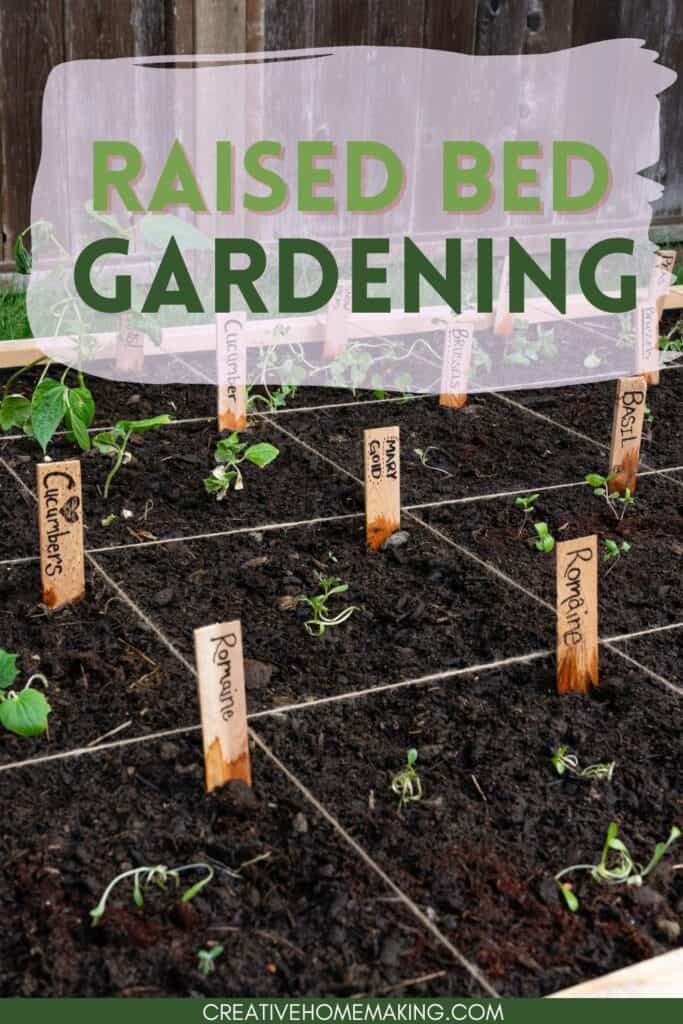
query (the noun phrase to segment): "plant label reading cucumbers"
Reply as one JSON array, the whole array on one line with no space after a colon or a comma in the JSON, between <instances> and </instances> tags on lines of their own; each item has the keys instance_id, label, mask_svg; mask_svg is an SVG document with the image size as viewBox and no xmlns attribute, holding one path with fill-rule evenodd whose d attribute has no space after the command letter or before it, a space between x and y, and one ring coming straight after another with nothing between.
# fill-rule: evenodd
<instances>
[{"instance_id":1,"label":"plant label reading cucumbers","mask_svg":"<svg viewBox=\"0 0 683 1024\"><path fill-rule=\"evenodd\" d=\"M350 280L340 280L333 296L328 305L323 352L324 357L334 358L343 352L347 344L349 333L349 317L352 307L352 286Z\"/></svg>"},{"instance_id":2,"label":"plant label reading cucumbers","mask_svg":"<svg viewBox=\"0 0 683 1024\"><path fill-rule=\"evenodd\" d=\"M597 535L557 543L556 583L557 641L556 647L557 667L557 688L559 693L574 692L586 693L598 685L598 599L597 576L598 556Z\"/></svg>"},{"instance_id":3,"label":"plant label reading cucumbers","mask_svg":"<svg viewBox=\"0 0 683 1024\"><path fill-rule=\"evenodd\" d=\"M617 383L613 419L608 484L608 491L622 493L628 488L631 493L635 491L640 454L641 440L646 402L647 384L644 376L621 378Z\"/></svg>"},{"instance_id":4,"label":"plant label reading cucumbers","mask_svg":"<svg viewBox=\"0 0 683 1024\"><path fill-rule=\"evenodd\" d=\"M244 331L245 318L243 313L217 314L216 321L216 348L217 366L218 430L241 430L247 427L247 377L246 342Z\"/></svg>"},{"instance_id":5,"label":"plant label reading cucumbers","mask_svg":"<svg viewBox=\"0 0 683 1024\"><path fill-rule=\"evenodd\" d=\"M36 467L36 476L39 511L40 548L42 603L49 608L56 610L83 597L85 589L83 535L83 517L80 461L70 460L61 462L39 463Z\"/></svg>"},{"instance_id":6,"label":"plant label reading cucumbers","mask_svg":"<svg viewBox=\"0 0 683 1024\"><path fill-rule=\"evenodd\" d=\"M635 311L636 319L636 333L637 355L636 364L640 373L645 375L647 383L651 385L659 383L659 340L658 336L659 320L656 306L652 303L639 305Z\"/></svg>"},{"instance_id":7,"label":"plant label reading cucumbers","mask_svg":"<svg viewBox=\"0 0 683 1024\"><path fill-rule=\"evenodd\" d=\"M121 319L121 326L116 338L115 357L116 370L122 374L133 375L140 373L144 370L144 334L132 328L129 322L129 318L124 314Z\"/></svg>"},{"instance_id":8,"label":"plant label reading cucumbers","mask_svg":"<svg viewBox=\"0 0 683 1024\"><path fill-rule=\"evenodd\" d=\"M400 455L399 428L395 426L364 430L365 503L366 521L366 539L369 546L376 550L400 527Z\"/></svg>"},{"instance_id":9,"label":"plant label reading cucumbers","mask_svg":"<svg viewBox=\"0 0 683 1024\"><path fill-rule=\"evenodd\" d=\"M241 622L237 620L194 629L194 637L205 766L206 789L208 793L232 779L241 779L251 786L251 773L248 743L245 684Z\"/></svg>"},{"instance_id":10,"label":"plant label reading cucumbers","mask_svg":"<svg viewBox=\"0 0 683 1024\"><path fill-rule=\"evenodd\" d=\"M473 340L473 326L458 323L447 326L445 333L440 394L440 405L453 408L461 408L467 401L468 380Z\"/></svg>"}]
</instances>

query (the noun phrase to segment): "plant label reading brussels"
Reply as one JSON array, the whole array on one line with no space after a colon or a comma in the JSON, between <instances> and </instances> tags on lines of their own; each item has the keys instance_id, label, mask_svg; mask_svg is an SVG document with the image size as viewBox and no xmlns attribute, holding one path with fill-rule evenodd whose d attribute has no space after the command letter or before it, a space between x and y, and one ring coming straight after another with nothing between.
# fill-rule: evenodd
<instances>
[{"instance_id":1,"label":"plant label reading brussels","mask_svg":"<svg viewBox=\"0 0 683 1024\"><path fill-rule=\"evenodd\" d=\"M466 403L467 397L469 369L471 358L473 339L473 329L471 325L461 324L451 324L446 329L445 334L441 382L440 405L453 408L460 408Z\"/></svg>"},{"instance_id":2,"label":"plant label reading brussels","mask_svg":"<svg viewBox=\"0 0 683 1024\"><path fill-rule=\"evenodd\" d=\"M241 779L251 786L251 773L248 741L245 684L241 622L237 620L194 629L194 637L205 766L206 788L208 792L232 779Z\"/></svg>"},{"instance_id":3,"label":"plant label reading brussels","mask_svg":"<svg viewBox=\"0 0 683 1024\"><path fill-rule=\"evenodd\" d=\"M557 642L556 646L557 668L557 688L559 693L576 692L585 693L598 686L598 624L597 615L598 599L597 576L598 554L597 535L557 543L556 582Z\"/></svg>"},{"instance_id":4,"label":"plant label reading brussels","mask_svg":"<svg viewBox=\"0 0 683 1024\"><path fill-rule=\"evenodd\" d=\"M144 369L144 334L129 327L128 317L124 314L121 319L121 328L116 338L115 359L117 372L128 375L135 375L141 373Z\"/></svg>"},{"instance_id":5,"label":"plant label reading brussels","mask_svg":"<svg viewBox=\"0 0 683 1024\"><path fill-rule=\"evenodd\" d=\"M216 350L218 387L217 391L218 403L218 431L244 429L247 425L247 391L246 340L244 334L244 317L240 314L216 316Z\"/></svg>"},{"instance_id":6,"label":"plant label reading brussels","mask_svg":"<svg viewBox=\"0 0 683 1024\"><path fill-rule=\"evenodd\" d=\"M400 456L399 427L394 426L364 430L365 502L366 524L366 539L369 546L376 550L400 527Z\"/></svg>"},{"instance_id":7,"label":"plant label reading brussels","mask_svg":"<svg viewBox=\"0 0 683 1024\"><path fill-rule=\"evenodd\" d=\"M647 384L659 384L659 361L658 334L659 320L656 305L652 304L644 304L638 306L635 313L637 319L636 327L637 365L640 372L646 375Z\"/></svg>"},{"instance_id":8,"label":"plant label reading brussels","mask_svg":"<svg viewBox=\"0 0 683 1024\"><path fill-rule=\"evenodd\" d=\"M325 357L334 358L340 354L346 346L349 335L349 318L352 308L352 299L351 282L347 280L339 281L336 291L328 306L323 353Z\"/></svg>"},{"instance_id":9,"label":"plant label reading brussels","mask_svg":"<svg viewBox=\"0 0 683 1024\"><path fill-rule=\"evenodd\" d=\"M607 484L609 492L624 492L627 487L632 493L636 487L643 424L646 401L647 384L643 375L621 379L617 383L613 420L609 470L611 477Z\"/></svg>"},{"instance_id":10,"label":"plant label reading brussels","mask_svg":"<svg viewBox=\"0 0 683 1024\"><path fill-rule=\"evenodd\" d=\"M51 609L56 610L83 597L85 589L81 476L81 468L78 459L60 462L40 463L36 465L36 477L39 508L40 553L42 597L43 604Z\"/></svg>"}]
</instances>

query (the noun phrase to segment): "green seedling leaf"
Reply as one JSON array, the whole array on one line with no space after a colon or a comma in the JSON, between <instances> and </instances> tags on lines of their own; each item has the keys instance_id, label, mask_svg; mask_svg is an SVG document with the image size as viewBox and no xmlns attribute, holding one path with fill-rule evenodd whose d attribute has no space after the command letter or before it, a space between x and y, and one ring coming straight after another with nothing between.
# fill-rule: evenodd
<instances>
[{"instance_id":1,"label":"green seedling leaf","mask_svg":"<svg viewBox=\"0 0 683 1024\"><path fill-rule=\"evenodd\" d=\"M564 899L570 911L575 912L579 909L579 902L576 896L573 892L570 883L558 883Z\"/></svg>"},{"instance_id":2,"label":"green seedling leaf","mask_svg":"<svg viewBox=\"0 0 683 1024\"><path fill-rule=\"evenodd\" d=\"M23 235L19 235L16 240L14 248L14 255L16 270L19 274L26 275L30 275L32 268L32 258L31 253L27 250L23 239Z\"/></svg>"},{"instance_id":3,"label":"green seedling leaf","mask_svg":"<svg viewBox=\"0 0 683 1024\"><path fill-rule=\"evenodd\" d=\"M654 853L650 861L642 873L643 877L650 873L655 867L670 847L681 835L681 831L677 826L673 826L667 841L656 844Z\"/></svg>"},{"instance_id":4,"label":"green seedling leaf","mask_svg":"<svg viewBox=\"0 0 683 1024\"><path fill-rule=\"evenodd\" d=\"M47 718L51 708L43 694L30 688L25 688L14 696L10 696L0 704L0 723L9 731L24 737L40 735L45 732L47 725Z\"/></svg>"},{"instance_id":5,"label":"green seedling leaf","mask_svg":"<svg viewBox=\"0 0 683 1024\"><path fill-rule=\"evenodd\" d=\"M17 655L9 653L3 649L0 649L0 689L7 689L11 687L19 672L16 667Z\"/></svg>"},{"instance_id":6,"label":"green seedling leaf","mask_svg":"<svg viewBox=\"0 0 683 1024\"><path fill-rule=\"evenodd\" d=\"M418 756L418 751L414 748L410 748L407 752L407 763L410 768L416 763Z\"/></svg>"},{"instance_id":7,"label":"green seedling leaf","mask_svg":"<svg viewBox=\"0 0 683 1024\"><path fill-rule=\"evenodd\" d=\"M162 414L151 418L134 421L132 420L120 420L115 424L115 428L121 431L141 434L172 422L172 417L167 414Z\"/></svg>"},{"instance_id":8,"label":"green seedling leaf","mask_svg":"<svg viewBox=\"0 0 683 1024\"><path fill-rule=\"evenodd\" d=\"M247 460L262 468L274 461L279 455L279 449L272 445L264 442L250 446L246 451L244 457Z\"/></svg>"},{"instance_id":9,"label":"green seedling leaf","mask_svg":"<svg viewBox=\"0 0 683 1024\"><path fill-rule=\"evenodd\" d=\"M100 432L92 438L92 444L99 453L106 455L112 455L116 453L118 444L122 438L120 434L114 429L110 431Z\"/></svg>"},{"instance_id":10,"label":"green seedling leaf","mask_svg":"<svg viewBox=\"0 0 683 1024\"><path fill-rule=\"evenodd\" d=\"M30 420L31 410L31 401L22 395L7 395L0 405L0 428L5 431L15 428L23 428L26 423Z\"/></svg>"},{"instance_id":11,"label":"green seedling leaf","mask_svg":"<svg viewBox=\"0 0 683 1024\"><path fill-rule=\"evenodd\" d=\"M66 409L65 398L67 390L66 386L60 382L50 379L44 379L35 388L31 401L31 419L33 435L36 439L44 452L62 420Z\"/></svg>"},{"instance_id":12,"label":"green seedling leaf","mask_svg":"<svg viewBox=\"0 0 683 1024\"><path fill-rule=\"evenodd\" d=\"M65 393L65 410L64 418L69 440L76 442L82 450L89 450L91 446L91 440L88 429L94 419L95 409L95 403L90 390L86 387L68 388Z\"/></svg>"},{"instance_id":13,"label":"green seedling leaf","mask_svg":"<svg viewBox=\"0 0 683 1024\"><path fill-rule=\"evenodd\" d=\"M602 488L607 482L607 478L595 473L590 473L585 476L585 480L591 487L596 488Z\"/></svg>"}]
</instances>

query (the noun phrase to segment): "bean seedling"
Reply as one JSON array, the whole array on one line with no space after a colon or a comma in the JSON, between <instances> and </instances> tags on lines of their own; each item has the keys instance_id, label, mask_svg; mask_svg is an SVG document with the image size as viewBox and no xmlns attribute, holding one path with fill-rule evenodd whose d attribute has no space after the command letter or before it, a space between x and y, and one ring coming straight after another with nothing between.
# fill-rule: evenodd
<instances>
[{"instance_id":1,"label":"bean seedling","mask_svg":"<svg viewBox=\"0 0 683 1024\"><path fill-rule=\"evenodd\" d=\"M414 766L418 757L418 751L414 748L409 748L406 754L406 764L392 777L391 788L392 792L399 796L399 810L412 801L418 801L422 798L423 792L420 776Z\"/></svg>"},{"instance_id":2,"label":"bean seedling","mask_svg":"<svg viewBox=\"0 0 683 1024\"><path fill-rule=\"evenodd\" d=\"M41 673L32 674L22 689L17 692L12 687L18 673L16 666L17 655L11 654L0 648L0 724L9 731L23 737L42 735L46 731L51 707L43 694L32 688L34 682L39 681L47 688L47 680Z\"/></svg>"},{"instance_id":3,"label":"bean seedling","mask_svg":"<svg viewBox=\"0 0 683 1024\"><path fill-rule=\"evenodd\" d=\"M555 546L555 540L553 536L550 532L547 523L543 522L534 524L534 528L537 535L537 539L534 546L538 551L546 553L552 552Z\"/></svg>"},{"instance_id":4,"label":"bean seedling","mask_svg":"<svg viewBox=\"0 0 683 1024\"><path fill-rule=\"evenodd\" d=\"M592 781L599 780L611 781L616 762L597 763L580 768L577 756L569 751L569 747L564 745L557 748L551 759L554 768L560 777L567 773L579 778Z\"/></svg>"},{"instance_id":5,"label":"bean seedling","mask_svg":"<svg viewBox=\"0 0 683 1024\"><path fill-rule=\"evenodd\" d=\"M613 821L609 825L599 864L583 864L573 865L562 870L555 875L555 880L559 886L566 903L571 911L577 911L580 903L570 884L559 880L571 871L587 871L596 882L606 885L617 885L624 884L634 886L641 886L644 879L656 866L671 846L681 835L680 829L674 825L666 842L658 843L650 860L644 868L634 861L626 845L618 836L618 824Z\"/></svg>"},{"instance_id":6,"label":"bean seedling","mask_svg":"<svg viewBox=\"0 0 683 1024\"><path fill-rule=\"evenodd\" d=\"M127 451L127 447L132 434L142 434L160 427L172 421L168 414L163 414L155 417L136 421L120 420L109 430L96 434L92 441L94 447L102 454L110 457L114 460L114 464L105 481L103 495L107 500L112 482L124 462L130 461L130 455Z\"/></svg>"},{"instance_id":7,"label":"bean seedling","mask_svg":"<svg viewBox=\"0 0 683 1024\"><path fill-rule=\"evenodd\" d=\"M239 433L233 432L229 437L222 439L217 443L214 456L219 465L212 470L211 476L204 479L204 486L207 493L215 495L218 501L223 500L234 481L234 490L242 490L244 486L243 474L239 467L246 460L262 469L279 457L279 449L268 443L263 442L250 445L246 442L239 442Z\"/></svg>"},{"instance_id":8,"label":"bean seedling","mask_svg":"<svg viewBox=\"0 0 683 1024\"><path fill-rule=\"evenodd\" d=\"M299 601L309 607L312 611L312 617L304 623L307 632L314 637L321 637L325 632L327 628L343 624L350 618L354 611L359 610L356 606L348 606L334 617L330 616L328 601L334 595L347 592L349 588L348 583L343 583L339 577L333 576L325 576L316 570L315 575L320 592L309 596L305 594L299 596Z\"/></svg>"},{"instance_id":9,"label":"bean seedling","mask_svg":"<svg viewBox=\"0 0 683 1024\"><path fill-rule=\"evenodd\" d=\"M214 962L223 952L225 948L221 945L215 945L209 950L199 950L197 953L197 969L205 976L209 976L215 969Z\"/></svg>"},{"instance_id":10,"label":"bean seedling","mask_svg":"<svg viewBox=\"0 0 683 1024\"><path fill-rule=\"evenodd\" d=\"M585 481L593 488L593 492L596 496L604 498L608 506L617 519L621 521L629 508L635 504L635 499L632 494L630 488L626 487L622 494L617 491L610 493L608 487L609 482L616 474L612 472L605 476L595 473L590 473L585 476Z\"/></svg>"},{"instance_id":11,"label":"bean seedling","mask_svg":"<svg viewBox=\"0 0 683 1024\"><path fill-rule=\"evenodd\" d=\"M133 899L136 906L141 908L144 904L143 891L154 885L163 890L169 880L175 883L176 889L180 884L180 875L185 872L194 871L205 871L204 877L182 893L182 902L189 902L214 878L214 870L209 864L200 862L169 869L166 865L143 866L125 871L114 878L107 886L97 906L90 911L93 926L98 925L104 915L110 894L119 883L128 878L133 878Z\"/></svg>"}]
</instances>

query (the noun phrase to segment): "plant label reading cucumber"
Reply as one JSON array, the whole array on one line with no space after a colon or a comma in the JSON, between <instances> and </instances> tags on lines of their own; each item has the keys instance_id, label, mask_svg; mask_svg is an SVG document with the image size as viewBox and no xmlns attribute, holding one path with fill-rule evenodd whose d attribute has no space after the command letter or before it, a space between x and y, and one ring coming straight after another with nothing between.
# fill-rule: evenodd
<instances>
[{"instance_id":1,"label":"plant label reading cucumber","mask_svg":"<svg viewBox=\"0 0 683 1024\"><path fill-rule=\"evenodd\" d=\"M440 405L452 408L461 408L467 401L468 380L473 340L473 326L462 323L456 323L448 326L445 332L440 395Z\"/></svg>"},{"instance_id":2,"label":"plant label reading cucumber","mask_svg":"<svg viewBox=\"0 0 683 1024\"><path fill-rule=\"evenodd\" d=\"M646 402L647 384L644 376L621 378L617 383L613 419L609 471L607 486L609 493L622 493L628 488L631 493L635 491L640 454L641 440Z\"/></svg>"},{"instance_id":3,"label":"plant label reading cucumber","mask_svg":"<svg viewBox=\"0 0 683 1024\"><path fill-rule=\"evenodd\" d=\"M85 589L84 566L82 495L81 482L81 467L78 459L60 462L40 463L36 465L36 474L39 515L42 602L48 608L56 610L83 597Z\"/></svg>"},{"instance_id":4,"label":"plant label reading cucumber","mask_svg":"<svg viewBox=\"0 0 683 1024\"><path fill-rule=\"evenodd\" d=\"M140 373L144 370L144 334L133 329L130 325L129 318L124 314L121 319L121 326L116 338L115 355L115 362L117 373L128 375L134 375Z\"/></svg>"},{"instance_id":5,"label":"plant label reading cucumber","mask_svg":"<svg viewBox=\"0 0 683 1024\"><path fill-rule=\"evenodd\" d=\"M328 305L323 352L324 357L334 358L343 352L348 341L349 333L349 318L352 308L352 286L350 280L343 280L338 282L337 288Z\"/></svg>"},{"instance_id":6,"label":"plant label reading cucumber","mask_svg":"<svg viewBox=\"0 0 683 1024\"><path fill-rule=\"evenodd\" d=\"M251 786L251 773L248 743L245 683L241 622L237 620L194 629L194 637L205 766L205 777L207 793L233 779L241 779Z\"/></svg>"},{"instance_id":7,"label":"plant label reading cucumber","mask_svg":"<svg viewBox=\"0 0 683 1024\"><path fill-rule=\"evenodd\" d=\"M218 431L244 429L247 425L247 380L246 341L244 332L245 318L243 313L217 314L216 321L216 337L218 417Z\"/></svg>"},{"instance_id":8,"label":"plant label reading cucumber","mask_svg":"<svg viewBox=\"0 0 683 1024\"><path fill-rule=\"evenodd\" d=\"M400 527L400 451L399 430L397 426L378 428L364 431L365 502L366 520L366 539L369 546L376 550Z\"/></svg>"},{"instance_id":9,"label":"plant label reading cucumber","mask_svg":"<svg viewBox=\"0 0 683 1024\"><path fill-rule=\"evenodd\" d=\"M592 687L598 687L598 599L597 576L598 554L597 535L557 543L556 582L557 641L556 646L557 668L557 689L560 694L570 692L589 692Z\"/></svg>"},{"instance_id":10,"label":"plant label reading cucumber","mask_svg":"<svg viewBox=\"0 0 683 1024\"><path fill-rule=\"evenodd\" d=\"M645 375L647 383L651 385L659 383L659 340L658 336L659 320L656 307L652 302L638 306L635 312L637 324L636 331L637 356L636 363L639 372Z\"/></svg>"}]
</instances>

